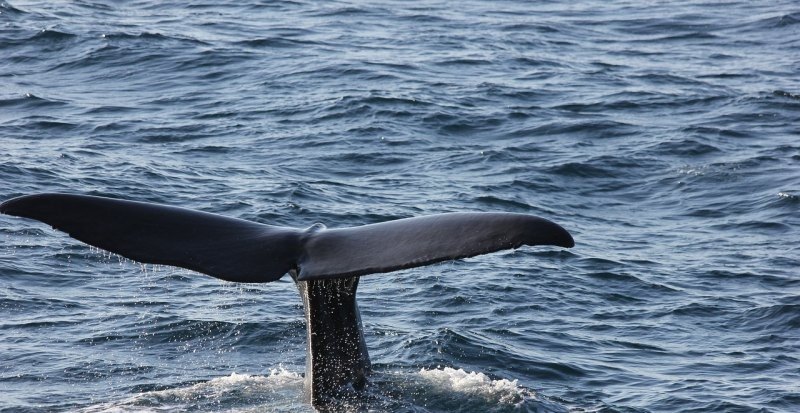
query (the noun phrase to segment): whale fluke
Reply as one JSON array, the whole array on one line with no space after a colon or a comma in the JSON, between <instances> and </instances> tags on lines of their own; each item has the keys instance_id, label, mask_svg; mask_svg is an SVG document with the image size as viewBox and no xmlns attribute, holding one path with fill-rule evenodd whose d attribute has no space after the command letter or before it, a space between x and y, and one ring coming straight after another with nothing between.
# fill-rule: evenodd
<instances>
[{"instance_id":1,"label":"whale fluke","mask_svg":"<svg viewBox=\"0 0 800 413\"><path fill-rule=\"evenodd\" d=\"M0 213L30 218L44 222L86 243L140 262L182 267L234 282L273 282L287 273L291 274L303 300L308 336L308 350L305 388L308 399L314 406L321 406L340 395L342 389L364 389L371 367L356 301L356 293L360 275L386 272L528 245L550 245L572 247L574 242L570 234L560 226L545 219L522 214L500 213L453 213L402 219L350 228L328 229L319 224L303 229L273 226L170 206L93 196L61 194L39 194L15 198L0 204Z\"/></svg>"},{"instance_id":2,"label":"whale fluke","mask_svg":"<svg viewBox=\"0 0 800 413\"><path fill-rule=\"evenodd\" d=\"M93 196L52 193L22 196L0 204L0 213L35 219L46 223L83 242L139 262L177 266L207 274L227 281L256 283L275 281L294 268L300 281L358 276L367 274L387 272L529 245L553 245L571 248L575 243L569 233L558 225L545 219L522 214L504 213L451 213L403 219L349 228L329 229L315 225L306 230L269 225L171 206Z\"/></svg>"}]
</instances>

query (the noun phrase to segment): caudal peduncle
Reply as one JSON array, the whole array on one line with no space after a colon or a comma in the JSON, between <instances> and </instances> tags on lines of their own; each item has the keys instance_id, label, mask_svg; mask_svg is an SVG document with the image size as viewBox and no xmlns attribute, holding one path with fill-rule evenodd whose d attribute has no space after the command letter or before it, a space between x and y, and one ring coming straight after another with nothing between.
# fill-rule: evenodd
<instances>
[{"instance_id":1,"label":"caudal peduncle","mask_svg":"<svg viewBox=\"0 0 800 413\"><path fill-rule=\"evenodd\" d=\"M302 281L297 281L296 273L291 272L303 301L307 330L307 358L305 384L306 398L315 406L324 405L329 401L339 399L344 394L363 389L368 384L367 377L372 369L364 338L360 316L356 300L356 294L359 277L355 277Z\"/></svg>"}]
</instances>

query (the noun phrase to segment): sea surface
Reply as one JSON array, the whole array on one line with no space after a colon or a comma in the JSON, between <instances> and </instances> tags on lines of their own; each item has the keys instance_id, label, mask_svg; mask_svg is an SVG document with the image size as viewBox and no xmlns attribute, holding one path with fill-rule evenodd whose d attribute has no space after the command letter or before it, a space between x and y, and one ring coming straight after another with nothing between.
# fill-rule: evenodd
<instances>
[{"instance_id":1,"label":"sea surface","mask_svg":"<svg viewBox=\"0 0 800 413\"><path fill-rule=\"evenodd\" d=\"M37 192L67 192L163 203L271 224L304 227L319 221L332 228L452 211L503 211L538 215L562 224L576 238L575 248L531 247L362 278L358 298L375 373L366 393L335 408L341 412L799 412L800 406L800 5L796 0L716 1L228 1L0 1L0 200ZM301 300L289 276L269 284L232 284L183 269L138 264L87 246L36 221L0 215L0 412L312 412L302 393L306 339Z\"/></svg>"}]
</instances>

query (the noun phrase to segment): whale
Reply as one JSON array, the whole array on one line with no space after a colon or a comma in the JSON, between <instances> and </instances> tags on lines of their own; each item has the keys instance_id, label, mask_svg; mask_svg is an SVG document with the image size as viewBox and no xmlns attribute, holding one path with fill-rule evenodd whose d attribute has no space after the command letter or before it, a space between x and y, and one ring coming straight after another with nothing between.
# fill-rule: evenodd
<instances>
[{"instance_id":1,"label":"whale","mask_svg":"<svg viewBox=\"0 0 800 413\"><path fill-rule=\"evenodd\" d=\"M16 197L0 204L0 213L41 221L87 244L139 262L185 268L230 282L261 283L276 281L287 275L293 279L302 299L307 333L307 355L304 389L305 399L315 407L323 407L347 394L365 389L369 384L371 366L356 298L360 276L384 273L526 246L546 245L567 248L574 247L574 239L566 229L547 219L527 214L500 212L455 212L399 219L353 227L329 228L318 222L306 228L276 226L205 212L160 204L89 195L58 193L43 193Z\"/></svg>"}]
</instances>

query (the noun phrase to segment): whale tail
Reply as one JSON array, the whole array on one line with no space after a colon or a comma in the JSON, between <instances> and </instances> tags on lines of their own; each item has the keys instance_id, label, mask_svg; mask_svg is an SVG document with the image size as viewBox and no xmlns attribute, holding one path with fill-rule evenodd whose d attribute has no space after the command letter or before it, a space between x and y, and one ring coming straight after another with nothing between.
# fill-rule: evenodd
<instances>
[{"instance_id":1,"label":"whale tail","mask_svg":"<svg viewBox=\"0 0 800 413\"><path fill-rule=\"evenodd\" d=\"M15 198L0 204L0 213L39 220L83 242L139 262L182 267L228 281L257 283L275 281L290 271L296 271L298 281L340 278L387 272L529 245L554 245L568 248L574 245L573 238L564 228L548 220L528 215L509 213L451 213L403 219L349 228L327 229L320 225L302 229L269 225L176 207L93 196L62 194L38 194Z\"/></svg>"},{"instance_id":2,"label":"whale tail","mask_svg":"<svg viewBox=\"0 0 800 413\"><path fill-rule=\"evenodd\" d=\"M78 240L140 262L178 266L201 272L225 280L239 282L267 282L277 280L288 272L295 280L303 300L308 336L306 391L308 399L314 406L323 406L340 395L342 390L364 388L371 368L356 300L356 291L360 275L386 272L528 245L553 245L571 247L575 244L569 233L556 224L544 219L526 215L503 213L455 213L403 219L356 227L329 230L320 224L304 229L273 226L196 211L161 205L90 196L59 194L40 194L16 198L0 204L0 213L37 219L67 233Z\"/></svg>"}]
</instances>

